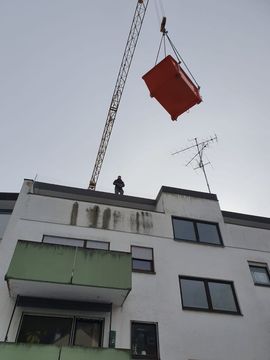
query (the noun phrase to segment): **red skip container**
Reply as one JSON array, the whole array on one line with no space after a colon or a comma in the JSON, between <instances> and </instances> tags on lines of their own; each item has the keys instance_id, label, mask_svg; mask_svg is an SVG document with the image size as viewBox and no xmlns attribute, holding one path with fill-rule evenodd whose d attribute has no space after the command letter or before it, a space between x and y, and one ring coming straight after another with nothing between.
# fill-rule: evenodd
<instances>
[{"instance_id":1,"label":"red skip container","mask_svg":"<svg viewBox=\"0 0 270 360\"><path fill-rule=\"evenodd\" d=\"M175 59L170 54L142 77L150 91L150 96L155 98L165 109L171 116L172 120L177 120L177 117L195 105L200 103L202 99L199 93L199 89L191 80Z\"/></svg>"}]
</instances>

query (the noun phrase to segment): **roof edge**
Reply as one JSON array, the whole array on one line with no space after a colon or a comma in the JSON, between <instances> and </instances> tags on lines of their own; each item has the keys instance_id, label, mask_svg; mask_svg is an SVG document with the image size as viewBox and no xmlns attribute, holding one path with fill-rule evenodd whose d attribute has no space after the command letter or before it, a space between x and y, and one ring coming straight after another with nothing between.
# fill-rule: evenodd
<instances>
[{"instance_id":1,"label":"roof edge","mask_svg":"<svg viewBox=\"0 0 270 360\"><path fill-rule=\"evenodd\" d=\"M192 197L200 198L210 200L218 201L217 195L215 194L203 192L196 191L185 189L178 188L165 186L162 186L156 198L157 203L162 193L166 193L175 194Z\"/></svg>"},{"instance_id":2,"label":"roof edge","mask_svg":"<svg viewBox=\"0 0 270 360\"><path fill-rule=\"evenodd\" d=\"M4 192L0 192L0 200L15 200L13 201L17 200L19 193Z\"/></svg>"},{"instance_id":3,"label":"roof edge","mask_svg":"<svg viewBox=\"0 0 270 360\"><path fill-rule=\"evenodd\" d=\"M237 213L228 211L222 211L222 214L224 218L228 218L229 219L246 221L256 223L266 224L270 225L270 218L266 217L259 216L246 214L241 213Z\"/></svg>"}]
</instances>

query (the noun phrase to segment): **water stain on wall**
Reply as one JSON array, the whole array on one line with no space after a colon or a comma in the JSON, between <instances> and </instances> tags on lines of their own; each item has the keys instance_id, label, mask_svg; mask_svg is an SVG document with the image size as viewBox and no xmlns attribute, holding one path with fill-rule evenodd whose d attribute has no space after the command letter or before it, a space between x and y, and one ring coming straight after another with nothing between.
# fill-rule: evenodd
<instances>
[{"instance_id":1,"label":"water stain on wall","mask_svg":"<svg viewBox=\"0 0 270 360\"><path fill-rule=\"evenodd\" d=\"M89 208L87 209L89 221L89 227L97 227L99 214L100 213L100 209L98 205L96 205L92 208Z\"/></svg>"},{"instance_id":2,"label":"water stain on wall","mask_svg":"<svg viewBox=\"0 0 270 360\"><path fill-rule=\"evenodd\" d=\"M142 212L137 211L135 215L135 213L132 213L130 216L130 221L131 231L133 232L142 233L146 233L148 234L153 227L152 214L148 212L140 211Z\"/></svg>"},{"instance_id":3,"label":"water stain on wall","mask_svg":"<svg viewBox=\"0 0 270 360\"><path fill-rule=\"evenodd\" d=\"M109 227L109 225L111 217L111 210L110 208L106 208L103 213L102 228L104 229L108 229Z\"/></svg>"},{"instance_id":4,"label":"water stain on wall","mask_svg":"<svg viewBox=\"0 0 270 360\"><path fill-rule=\"evenodd\" d=\"M78 202L74 202L72 208L70 219L70 225L77 225L78 210L79 206Z\"/></svg>"},{"instance_id":5,"label":"water stain on wall","mask_svg":"<svg viewBox=\"0 0 270 360\"><path fill-rule=\"evenodd\" d=\"M150 231L153 227L153 225L152 214L148 212L141 212L142 218L142 225L145 233L149 233Z\"/></svg>"},{"instance_id":6,"label":"water stain on wall","mask_svg":"<svg viewBox=\"0 0 270 360\"><path fill-rule=\"evenodd\" d=\"M120 223L121 219L121 213L120 211L116 211L116 209L113 213L113 228L116 229Z\"/></svg>"}]
</instances>

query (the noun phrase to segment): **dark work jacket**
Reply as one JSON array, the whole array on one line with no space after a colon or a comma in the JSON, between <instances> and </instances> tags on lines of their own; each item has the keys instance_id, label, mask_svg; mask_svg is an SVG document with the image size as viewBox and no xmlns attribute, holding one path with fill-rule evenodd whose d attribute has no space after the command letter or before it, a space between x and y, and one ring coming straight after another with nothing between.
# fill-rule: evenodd
<instances>
[{"instance_id":1,"label":"dark work jacket","mask_svg":"<svg viewBox=\"0 0 270 360\"><path fill-rule=\"evenodd\" d=\"M114 184L116 188L120 188L121 189L125 186L124 182L120 179L116 179L113 183L113 186Z\"/></svg>"}]
</instances>

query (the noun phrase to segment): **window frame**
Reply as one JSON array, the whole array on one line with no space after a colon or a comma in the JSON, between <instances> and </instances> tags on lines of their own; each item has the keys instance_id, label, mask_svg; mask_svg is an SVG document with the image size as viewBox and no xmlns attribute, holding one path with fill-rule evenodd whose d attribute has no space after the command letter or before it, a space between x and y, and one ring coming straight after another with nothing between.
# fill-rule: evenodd
<instances>
[{"instance_id":1,"label":"window frame","mask_svg":"<svg viewBox=\"0 0 270 360\"><path fill-rule=\"evenodd\" d=\"M248 261L248 265L249 267L250 273L253 283L255 286L270 287L270 273L269 268L267 263L256 262ZM261 268L264 269L267 275L269 282L268 284L255 282L255 278L254 280L251 270L251 267L257 268Z\"/></svg>"},{"instance_id":2,"label":"window frame","mask_svg":"<svg viewBox=\"0 0 270 360\"><path fill-rule=\"evenodd\" d=\"M194 243L199 244L213 246L224 247L224 245L220 229L219 224L218 222L214 222L202 220L193 219L189 218L174 216L171 217L172 223L174 240L177 241L181 241L194 244ZM195 233L196 240L189 240L176 237L175 229L174 224L174 220L181 220L189 222L193 224L194 233ZM209 242L204 242L200 241L199 231L197 225L198 223L201 224L215 225L220 242L221 243L217 244Z\"/></svg>"},{"instance_id":3,"label":"window frame","mask_svg":"<svg viewBox=\"0 0 270 360\"><path fill-rule=\"evenodd\" d=\"M144 359L151 360L159 360L160 358L160 352L159 339L158 322L141 321L131 320L130 323L130 345L131 359L135 359L144 360ZM132 325L134 324L149 325L153 325L155 326L156 344L156 352L157 356L155 357L153 357L145 355L134 355L132 349L132 336L133 334L132 329Z\"/></svg>"},{"instance_id":4,"label":"window frame","mask_svg":"<svg viewBox=\"0 0 270 360\"><path fill-rule=\"evenodd\" d=\"M131 245L130 249L132 261L132 272L144 273L151 274L155 274L155 270L154 255L154 248L150 247L141 246L137 245ZM132 248L136 248L149 249L152 251L152 260L147 260L136 258L132 256ZM133 259L147 262L151 263L151 270L137 269L133 269Z\"/></svg>"},{"instance_id":5,"label":"window frame","mask_svg":"<svg viewBox=\"0 0 270 360\"><path fill-rule=\"evenodd\" d=\"M226 314L237 315L242 315L239 303L235 289L233 281L216 279L195 277L193 276L179 275L179 284L181 300L182 308L184 310L190 310L214 313ZM208 308L206 309L198 307L193 307L184 305L183 298L181 282L181 279L186 280L194 280L201 281L203 282L206 295L207 305L208 303ZM211 296L209 287L208 283L213 283L226 284L230 285L236 309L236 311L231 311L215 309L213 308Z\"/></svg>"},{"instance_id":6,"label":"window frame","mask_svg":"<svg viewBox=\"0 0 270 360\"><path fill-rule=\"evenodd\" d=\"M78 242L81 241L83 242L83 246L79 246L77 247L81 248L96 250L100 250L109 251L110 249L110 242L108 241L102 241L90 239L86 239L71 237L67 237L63 236L53 235L43 234L42 241L42 243L47 244L52 244L54 243L44 241L44 237L48 237L62 239L68 239L78 241ZM91 243L92 242L106 244L108 245L108 249L104 249L92 247L87 247L87 243ZM76 245L62 244L61 245L65 246L69 246L76 247Z\"/></svg>"},{"instance_id":7,"label":"window frame","mask_svg":"<svg viewBox=\"0 0 270 360\"><path fill-rule=\"evenodd\" d=\"M105 318L96 317L92 317L79 315L73 315L50 313L44 313L34 312L36 313L28 312L22 312L19 324L15 338L15 343L19 345L18 340L22 326L23 322L24 316L30 316L39 318L43 317L71 319L72 320L70 332L69 337L69 341L68 345L64 345L70 347L76 346L78 345L74 345L75 340L76 328L76 324L78 319L89 320L100 321L101 325L100 341L100 345L99 348L103 348L104 340ZM24 344L30 344L28 343L21 343ZM48 344L50 345L54 345L55 344Z\"/></svg>"}]
</instances>

